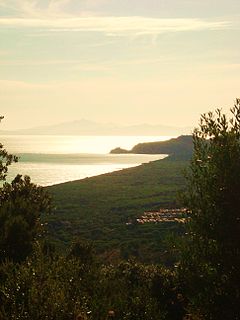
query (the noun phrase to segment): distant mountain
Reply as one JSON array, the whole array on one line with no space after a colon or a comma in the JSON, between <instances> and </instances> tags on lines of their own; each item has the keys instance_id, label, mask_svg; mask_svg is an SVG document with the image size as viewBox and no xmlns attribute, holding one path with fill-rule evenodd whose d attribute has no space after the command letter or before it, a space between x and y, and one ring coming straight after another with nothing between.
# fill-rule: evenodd
<instances>
[{"instance_id":1,"label":"distant mountain","mask_svg":"<svg viewBox=\"0 0 240 320\"><path fill-rule=\"evenodd\" d=\"M190 133L191 128L183 127L177 127L161 125L154 125L144 124L128 126L113 124L109 123L103 124L83 119L77 121L61 123L56 125L36 127L27 129L23 129L12 131L0 131L2 135L55 135L138 135L136 136L143 135L176 135Z\"/></svg>"}]
</instances>

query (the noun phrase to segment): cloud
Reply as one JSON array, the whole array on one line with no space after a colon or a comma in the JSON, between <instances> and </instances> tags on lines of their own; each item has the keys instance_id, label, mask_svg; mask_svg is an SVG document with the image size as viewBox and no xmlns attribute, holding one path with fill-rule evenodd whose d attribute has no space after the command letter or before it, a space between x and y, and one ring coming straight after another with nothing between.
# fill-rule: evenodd
<instances>
[{"instance_id":1,"label":"cloud","mask_svg":"<svg viewBox=\"0 0 240 320\"><path fill-rule=\"evenodd\" d=\"M72 0L40 0L42 1L36 0L0 0L0 16L4 16L10 18L21 18L26 19L30 18L34 19L38 18L40 19L43 17L53 18L62 17L67 17L70 15L66 13L66 7L70 4Z\"/></svg>"},{"instance_id":2,"label":"cloud","mask_svg":"<svg viewBox=\"0 0 240 320\"><path fill-rule=\"evenodd\" d=\"M136 17L82 17L78 18L74 17L49 19L49 18L0 18L0 26L4 27L27 28L43 28L52 32L66 32L70 31L81 32L101 32L110 35L122 35L131 34L135 35L148 34L157 34L173 32L195 31L206 30L214 30L229 29L234 25L229 21L212 21L197 19L165 19L151 18L135 16Z\"/></svg>"},{"instance_id":3,"label":"cloud","mask_svg":"<svg viewBox=\"0 0 240 320\"><path fill-rule=\"evenodd\" d=\"M176 18L172 19L166 18L156 18L144 16L117 16L111 15L99 16L99 12L89 12L90 8L98 7L102 4L110 2L107 0L84 0L80 2L72 0L0 0L0 27L23 28L42 28L46 31L57 32L100 32L112 36L136 35L147 34L156 35L162 33L207 30L218 30L231 28L237 23L223 19L211 19L211 20L192 18Z\"/></svg>"}]
</instances>

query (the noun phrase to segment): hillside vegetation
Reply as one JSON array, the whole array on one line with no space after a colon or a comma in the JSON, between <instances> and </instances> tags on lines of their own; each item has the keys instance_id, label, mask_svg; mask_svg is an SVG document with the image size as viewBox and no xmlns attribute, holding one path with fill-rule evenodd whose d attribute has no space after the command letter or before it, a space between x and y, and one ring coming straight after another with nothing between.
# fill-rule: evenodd
<instances>
[{"instance_id":1,"label":"hillside vegetation","mask_svg":"<svg viewBox=\"0 0 240 320\"><path fill-rule=\"evenodd\" d=\"M82 239L93 240L98 251L102 253L110 252L115 255L127 258L134 256L143 261L162 261L165 248L164 241L168 233L179 228L174 223L164 224L150 224L140 225L135 223L136 219L142 215L146 210L154 210L178 206L176 201L178 192L183 189L184 184L183 171L187 165L188 161L170 161L166 159L153 162L136 167L94 177L53 186L47 188L53 197L56 208L55 214L47 218L49 234L50 238L60 246L67 244L76 236L80 236Z\"/></svg>"}]
</instances>

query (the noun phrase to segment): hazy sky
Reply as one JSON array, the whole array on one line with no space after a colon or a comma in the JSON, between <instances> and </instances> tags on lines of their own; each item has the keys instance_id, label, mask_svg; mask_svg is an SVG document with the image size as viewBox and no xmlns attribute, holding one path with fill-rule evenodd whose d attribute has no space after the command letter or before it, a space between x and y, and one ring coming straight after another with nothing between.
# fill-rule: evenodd
<instances>
[{"instance_id":1,"label":"hazy sky","mask_svg":"<svg viewBox=\"0 0 240 320\"><path fill-rule=\"evenodd\" d=\"M185 126L197 125L200 114L217 107L231 107L234 99L240 95L240 0L234 0L50 0L0 0L0 112L6 118L1 125L2 129L24 128L39 125L56 123L84 118L100 122L114 122L124 124L146 123Z\"/></svg>"}]
</instances>

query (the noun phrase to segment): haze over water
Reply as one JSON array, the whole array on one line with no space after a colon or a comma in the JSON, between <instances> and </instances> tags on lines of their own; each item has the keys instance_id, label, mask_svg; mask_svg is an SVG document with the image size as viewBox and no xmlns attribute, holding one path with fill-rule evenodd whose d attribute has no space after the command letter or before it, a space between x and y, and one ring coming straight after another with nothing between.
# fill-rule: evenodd
<instances>
[{"instance_id":1,"label":"haze over water","mask_svg":"<svg viewBox=\"0 0 240 320\"><path fill-rule=\"evenodd\" d=\"M21 135L17 136L2 136L1 140L8 151L15 154L19 155L19 162L12 165L9 169L8 181L10 181L16 174L29 175L33 182L44 186L76 180L118 170L139 165L151 161L162 159L165 155L143 155L125 154L119 155L113 154L109 154L110 150L116 147L130 149L136 144L141 142L162 141L172 137L166 136L68 136L26 136Z\"/></svg>"}]
</instances>

